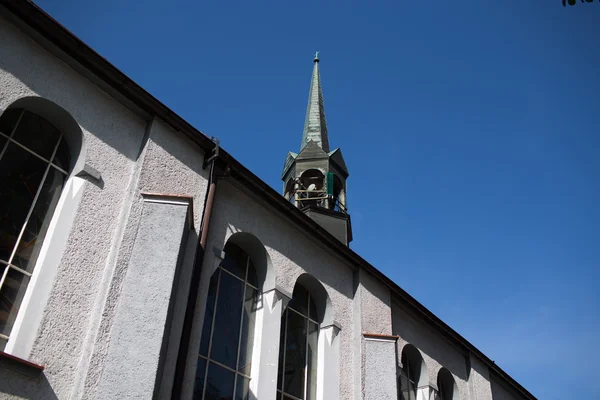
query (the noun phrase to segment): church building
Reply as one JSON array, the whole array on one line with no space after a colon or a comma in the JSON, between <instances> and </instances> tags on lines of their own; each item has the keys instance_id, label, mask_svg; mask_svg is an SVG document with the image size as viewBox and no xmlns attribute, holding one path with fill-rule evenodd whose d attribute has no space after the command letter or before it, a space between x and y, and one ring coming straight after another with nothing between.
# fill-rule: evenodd
<instances>
[{"instance_id":1,"label":"church building","mask_svg":"<svg viewBox=\"0 0 600 400\"><path fill-rule=\"evenodd\" d=\"M318 54L314 56L307 109L299 148L287 153L283 168L281 193L271 188L220 146L218 140L205 136L100 56L33 3L25 0L0 1L0 398L8 399L385 400L528 400L536 398L473 345L350 248L352 229L347 184L352 166L346 164L340 148L331 148L324 108Z\"/></svg>"}]
</instances>

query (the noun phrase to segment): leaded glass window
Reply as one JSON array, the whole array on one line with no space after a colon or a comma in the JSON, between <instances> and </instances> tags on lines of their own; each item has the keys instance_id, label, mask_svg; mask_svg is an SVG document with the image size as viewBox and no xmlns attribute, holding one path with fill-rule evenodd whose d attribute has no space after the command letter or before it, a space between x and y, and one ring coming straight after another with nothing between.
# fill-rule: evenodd
<instances>
[{"instance_id":1,"label":"leaded glass window","mask_svg":"<svg viewBox=\"0 0 600 400\"><path fill-rule=\"evenodd\" d=\"M416 400L417 388L415 369L408 358L405 352L403 352L401 360L402 364L402 368L400 374L398 378L398 396L399 400Z\"/></svg>"},{"instance_id":2,"label":"leaded glass window","mask_svg":"<svg viewBox=\"0 0 600 400\"><path fill-rule=\"evenodd\" d=\"M255 313L257 308L258 290L257 275L249 257L239 246L229 242L225 248L225 257L211 278L207 301L197 367L194 394L194 399L203 400L216 400L226 399L245 400L249 398L249 389L254 335Z\"/></svg>"},{"instance_id":3,"label":"leaded glass window","mask_svg":"<svg viewBox=\"0 0 600 400\"><path fill-rule=\"evenodd\" d=\"M280 341L279 366L277 390L277 399L312 400L316 399L316 383L318 340L319 325L317 321L316 306L309 292L303 287L297 284L292 297L282 317Z\"/></svg>"},{"instance_id":4,"label":"leaded glass window","mask_svg":"<svg viewBox=\"0 0 600 400\"><path fill-rule=\"evenodd\" d=\"M68 146L61 134L51 123L35 114L21 109L11 109L4 112L0 118L0 350L3 350L8 340L28 284L31 277L50 222L67 176L70 163Z\"/></svg>"}]
</instances>

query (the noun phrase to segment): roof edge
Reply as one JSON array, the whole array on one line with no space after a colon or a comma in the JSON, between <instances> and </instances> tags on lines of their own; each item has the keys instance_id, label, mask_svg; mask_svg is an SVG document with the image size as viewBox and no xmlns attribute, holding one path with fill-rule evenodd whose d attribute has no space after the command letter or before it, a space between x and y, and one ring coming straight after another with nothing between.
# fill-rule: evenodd
<instances>
[{"instance_id":1,"label":"roof edge","mask_svg":"<svg viewBox=\"0 0 600 400\"><path fill-rule=\"evenodd\" d=\"M307 230L335 250L340 256L359 268L363 268L384 283L402 301L410 306L413 310L425 317L428 322L435 328L478 357L491 369L498 375L502 377L519 392L531 400L537 400L537 398L470 342L443 321L397 284L351 249L345 245L292 204L229 154L224 153L219 156L231 169L231 176L239 181L268 202L276 209L283 212L293 222L301 228Z\"/></svg>"},{"instance_id":2,"label":"roof edge","mask_svg":"<svg viewBox=\"0 0 600 400\"><path fill-rule=\"evenodd\" d=\"M215 143L136 83L58 22L38 6L30 1L8 1L2 0L0 4L20 20L71 58L107 84L113 90L148 114L159 117L178 131L182 132L205 151L214 149Z\"/></svg>"},{"instance_id":3,"label":"roof edge","mask_svg":"<svg viewBox=\"0 0 600 400\"><path fill-rule=\"evenodd\" d=\"M44 38L48 40L74 60L106 83L118 93L151 115L161 118L176 130L181 132L208 153L216 147L214 142L141 87L63 26L39 7L30 1L12 1L0 0L0 4ZM286 200L277 192L225 151L221 148L218 157L232 167L232 175L269 202L277 209L286 212L292 222L316 235L342 256L356 266L363 268L379 279L406 303L420 313L437 328L482 359L496 374L502 377L522 394L532 400L538 400L534 396L478 349L390 279Z\"/></svg>"}]
</instances>

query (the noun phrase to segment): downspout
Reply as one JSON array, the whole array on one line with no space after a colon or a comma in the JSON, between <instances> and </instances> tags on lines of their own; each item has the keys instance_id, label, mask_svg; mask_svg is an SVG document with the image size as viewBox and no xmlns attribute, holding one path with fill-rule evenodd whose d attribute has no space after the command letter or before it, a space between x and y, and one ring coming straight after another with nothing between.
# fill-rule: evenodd
<instances>
[{"instance_id":1,"label":"downspout","mask_svg":"<svg viewBox=\"0 0 600 400\"><path fill-rule=\"evenodd\" d=\"M180 399L182 395L188 353L191 333L194 317L196 310L196 305L206 245L216 189L217 177L215 173L215 162L219 156L219 140L212 138L215 143L212 155L203 161L203 170L210 164L209 183L209 188L205 200L200 228L200 241L195 254L193 267L190 279L190 287L180 342L171 399Z\"/></svg>"},{"instance_id":2,"label":"downspout","mask_svg":"<svg viewBox=\"0 0 600 400\"><path fill-rule=\"evenodd\" d=\"M210 183L207 197L204 208L203 217L201 224L201 230L200 247L205 250L208 233L214 200L215 193L216 189L216 180L214 174L214 159L211 164L210 179Z\"/></svg>"}]
</instances>

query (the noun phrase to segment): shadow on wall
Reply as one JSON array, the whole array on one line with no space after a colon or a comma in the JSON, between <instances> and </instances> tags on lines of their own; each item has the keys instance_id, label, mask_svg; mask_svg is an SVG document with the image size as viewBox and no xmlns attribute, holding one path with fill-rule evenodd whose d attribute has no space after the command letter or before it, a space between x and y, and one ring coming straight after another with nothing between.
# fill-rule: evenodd
<instances>
[{"instance_id":1,"label":"shadow on wall","mask_svg":"<svg viewBox=\"0 0 600 400\"><path fill-rule=\"evenodd\" d=\"M392 330L394 335L399 335L403 341L412 345L421 352L440 365L445 367L455 376L461 380L468 381L469 377L469 369L466 356L456 347L446 345L444 339L436 332L426 325L410 312L405 310L395 299L392 303ZM431 375L430 382L436 383L436 377Z\"/></svg>"},{"instance_id":2,"label":"shadow on wall","mask_svg":"<svg viewBox=\"0 0 600 400\"><path fill-rule=\"evenodd\" d=\"M6 394L10 397L14 396L14 397L22 399L35 399L56 400L58 398L48 381L46 377L43 373L37 378L30 378L7 368L0 368L0 397L3 397L2 394Z\"/></svg>"},{"instance_id":3,"label":"shadow on wall","mask_svg":"<svg viewBox=\"0 0 600 400\"><path fill-rule=\"evenodd\" d=\"M19 93L6 92L11 85L0 88L0 98L10 99L6 107L24 96L45 98L63 108L87 131L92 133L105 143L132 161L138 157L139 141L143 138L145 122L107 95L86 79L42 48L38 44L24 35L10 24L5 24L1 31L6 39L0 45L1 69L12 75L32 92L19 88Z\"/></svg>"},{"instance_id":4,"label":"shadow on wall","mask_svg":"<svg viewBox=\"0 0 600 400\"><path fill-rule=\"evenodd\" d=\"M130 160L135 161L139 156L141 143L146 125L145 120L108 95L91 82L44 50L40 51L36 42L30 40L24 41L20 39L21 34L11 28L11 24L1 31L15 32L16 35L7 34L7 40L0 44L0 68L13 76L31 91L21 90L17 93L4 92L10 85L0 89L0 98L10 99L7 108L15 107L14 102L22 102L23 99L40 97L63 109L85 130ZM204 171L197 166L202 164L202 159L197 160L190 156L189 148L197 147L184 134L178 133L186 144L171 143L169 139L163 137L160 146L191 169L206 178L209 171ZM41 64L45 68L38 68ZM50 121L54 119L44 117ZM5 110L0 109L0 114Z\"/></svg>"},{"instance_id":5,"label":"shadow on wall","mask_svg":"<svg viewBox=\"0 0 600 400\"><path fill-rule=\"evenodd\" d=\"M161 124L161 129L154 125L152 128L153 133L150 138L153 142L174 158L199 175L208 180L210 168L202 169L203 159L203 152L200 148L181 132L174 132L168 124L159 120ZM168 131L162 134L162 126L168 127Z\"/></svg>"},{"instance_id":6,"label":"shadow on wall","mask_svg":"<svg viewBox=\"0 0 600 400\"><path fill-rule=\"evenodd\" d=\"M328 292L320 285L325 285L348 297L352 298L354 294L354 287L350 272L346 279L340 279L339 272L339 264L332 268L327 261L315 262L317 256L321 251L326 255L326 250L322 249L308 238L298 234L291 226L286 226L285 230L281 230L275 235L264 234L267 230L272 229L270 218L278 218L271 213L263 222L264 226L260 227L258 234L264 233L259 237L244 232L254 230L245 223L254 224L255 220L246 220L238 226L228 224L222 231L218 232L219 227L211 227L211 235L220 236L227 236L227 231L232 232L232 237L242 234L255 237L255 247L260 248L267 254L266 248L269 248L299 266L304 270L290 285L287 289L291 291L297 282L303 285L312 292L314 289L323 310L327 310L326 305L331 306L331 302L328 298ZM275 269L269 260L272 275L265 282L265 288L271 288L276 282ZM219 192L223 197L229 194L223 194L225 188L224 181L217 190L216 203L219 207ZM334 316L327 313L322 318L327 321L333 322ZM252 215L253 211L249 211L248 215ZM231 190L231 186L225 190ZM331 260L337 260L333 256ZM382 299L385 303L389 301Z\"/></svg>"}]
</instances>

